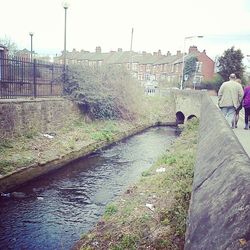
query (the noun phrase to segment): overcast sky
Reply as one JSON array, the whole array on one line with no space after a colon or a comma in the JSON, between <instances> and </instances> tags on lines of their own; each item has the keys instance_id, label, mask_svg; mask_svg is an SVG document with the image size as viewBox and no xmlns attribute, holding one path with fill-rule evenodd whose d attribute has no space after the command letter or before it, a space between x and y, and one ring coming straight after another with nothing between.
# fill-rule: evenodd
<instances>
[{"instance_id":1,"label":"overcast sky","mask_svg":"<svg viewBox=\"0 0 250 250\"><path fill-rule=\"evenodd\" d=\"M169 50L173 55L178 50L184 51L184 37L202 35L201 39L196 38L185 40L185 51L191 45L197 45L200 51L206 50L207 54L213 59L217 55L221 55L224 51L232 46L241 49L245 55L250 55L250 0L244 0L68 0L69 6L67 13L67 51L73 49L94 51L96 46L101 46L103 53L120 48L124 50L130 50L131 31L134 27L133 50L138 52L143 51L152 52L160 50L165 54ZM1 13L0 18L1 27L0 32L0 38L8 38L17 44L19 49L25 48L30 49L30 31L34 32L33 41L33 48L36 52L44 54L60 54L64 45L64 11L61 0L0 0Z\"/></svg>"}]
</instances>

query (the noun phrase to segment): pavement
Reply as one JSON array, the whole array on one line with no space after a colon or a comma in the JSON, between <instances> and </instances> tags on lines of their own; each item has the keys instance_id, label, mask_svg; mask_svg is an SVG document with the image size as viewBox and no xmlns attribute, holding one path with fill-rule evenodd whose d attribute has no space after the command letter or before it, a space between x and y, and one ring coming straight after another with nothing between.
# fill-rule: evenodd
<instances>
[{"instance_id":1,"label":"pavement","mask_svg":"<svg viewBox=\"0 0 250 250\"><path fill-rule=\"evenodd\" d=\"M249 130L245 130L244 127L245 127L244 118L244 110L243 108L240 112L240 117L237 126L237 128L233 129L233 131L241 144L248 155L250 158L250 128ZM218 97L216 96L211 96L211 98L215 105L218 107L217 105L218 101Z\"/></svg>"}]
</instances>

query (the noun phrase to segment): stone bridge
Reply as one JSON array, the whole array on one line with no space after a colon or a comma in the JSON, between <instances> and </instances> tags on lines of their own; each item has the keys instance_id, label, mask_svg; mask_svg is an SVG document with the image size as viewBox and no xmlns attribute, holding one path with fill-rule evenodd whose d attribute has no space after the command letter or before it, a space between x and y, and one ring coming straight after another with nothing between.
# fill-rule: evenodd
<instances>
[{"instance_id":1,"label":"stone bridge","mask_svg":"<svg viewBox=\"0 0 250 250\"><path fill-rule=\"evenodd\" d=\"M171 97L171 102L170 106L166 107L165 106L166 113L174 113L174 118L170 116L170 117L166 118L171 122L179 124L183 124L186 121L194 117L200 118L201 102L202 97L204 93L205 92L190 90L181 90L183 91L173 89L173 90L164 91L164 90L160 92L161 97L162 96Z\"/></svg>"},{"instance_id":2,"label":"stone bridge","mask_svg":"<svg viewBox=\"0 0 250 250\"><path fill-rule=\"evenodd\" d=\"M201 100L202 94L197 94L197 91L187 90L183 90L185 91L174 91L173 93L175 97L175 103L176 117L177 123L182 123L191 118L194 117L200 118Z\"/></svg>"},{"instance_id":3,"label":"stone bridge","mask_svg":"<svg viewBox=\"0 0 250 250\"><path fill-rule=\"evenodd\" d=\"M174 100L174 106L177 123L182 123L195 116L200 119L200 124L198 138L198 146L195 166L194 167L194 177L187 226L185 245L185 250L196 250L200 249L207 250L215 249L221 250L228 249L226 250L250 249L250 160L247 153L236 136L234 132L229 126L222 113L216 106L209 95L205 92L188 90L184 91L177 90L173 92ZM245 131L245 136L250 136L249 131Z\"/></svg>"}]
</instances>

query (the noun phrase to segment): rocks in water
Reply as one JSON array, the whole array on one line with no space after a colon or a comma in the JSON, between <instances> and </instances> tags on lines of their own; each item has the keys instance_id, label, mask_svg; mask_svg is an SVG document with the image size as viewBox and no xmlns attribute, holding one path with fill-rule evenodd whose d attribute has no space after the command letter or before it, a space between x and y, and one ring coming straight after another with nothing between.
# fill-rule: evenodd
<instances>
[{"instance_id":1,"label":"rocks in water","mask_svg":"<svg viewBox=\"0 0 250 250\"><path fill-rule=\"evenodd\" d=\"M1 192L0 195L0 197L11 198L15 198L20 199L34 197L34 195L30 195L29 193L29 195L25 193L21 192L15 192L5 193Z\"/></svg>"}]
</instances>

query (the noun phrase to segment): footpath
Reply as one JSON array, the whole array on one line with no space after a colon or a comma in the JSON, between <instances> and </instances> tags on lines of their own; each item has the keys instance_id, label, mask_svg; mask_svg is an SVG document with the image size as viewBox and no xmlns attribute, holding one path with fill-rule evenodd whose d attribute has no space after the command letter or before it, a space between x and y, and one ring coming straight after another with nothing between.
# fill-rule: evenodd
<instances>
[{"instance_id":1,"label":"footpath","mask_svg":"<svg viewBox=\"0 0 250 250\"><path fill-rule=\"evenodd\" d=\"M233 130L233 131L241 144L248 155L250 158L250 130L245 130L244 127L245 126L244 121L244 110L243 108L240 112L240 118L238 122L238 127L234 129ZM218 101L218 97L216 96L211 96L212 99L215 105L218 107L217 105Z\"/></svg>"}]
</instances>

